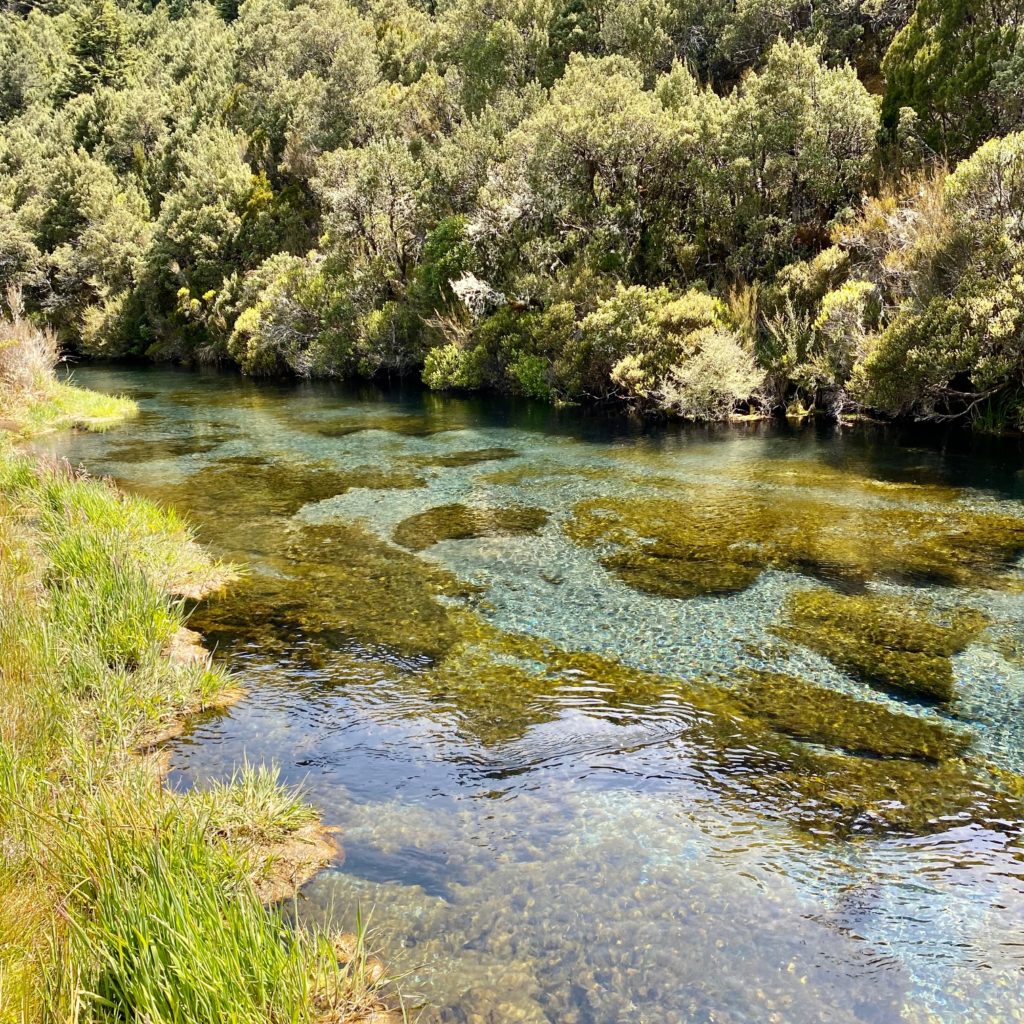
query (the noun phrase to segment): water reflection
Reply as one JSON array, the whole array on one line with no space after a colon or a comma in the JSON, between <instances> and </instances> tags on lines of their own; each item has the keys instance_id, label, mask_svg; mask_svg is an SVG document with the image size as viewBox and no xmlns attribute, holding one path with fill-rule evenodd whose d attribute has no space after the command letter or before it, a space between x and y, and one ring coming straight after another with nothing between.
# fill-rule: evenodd
<instances>
[{"instance_id":1,"label":"water reflection","mask_svg":"<svg viewBox=\"0 0 1024 1024\"><path fill-rule=\"evenodd\" d=\"M948 437L937 447L910 435L768 428L658 430L588 414L315 386L290 387L172 371L83 370L83 384L146 393L139 422L108 435L56 439L61 453L190 511L207 542L250 565L249 577L227 598L200 609L196 622L243 677L251 698L230 713L201 722L176 750L177 783L224 775L243 758L275 758L345 832L346 860L312 884L300 913L343 919L361 902L435 1021L677 1021L894 1022L1022 1020L1024 876L1020 854L1024 713L1021 463L1017 450ZM940 680L928 691L892 683Z\"/></svg>"}]
</instances>

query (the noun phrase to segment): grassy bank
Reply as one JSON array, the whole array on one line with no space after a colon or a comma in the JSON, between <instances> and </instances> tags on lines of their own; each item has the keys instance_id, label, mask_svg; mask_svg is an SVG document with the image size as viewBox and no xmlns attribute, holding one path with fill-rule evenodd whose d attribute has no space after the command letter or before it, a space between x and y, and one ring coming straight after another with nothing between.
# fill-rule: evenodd
<instances>
[{"instance_id":1,"label":"grassy bank","mask_svg":"<svg viewBox=\"0 0 1024 1024\"><path fill-rule=\"evenodd\" d=\"M325 861L327 847L313 811L266 770L244 769L230 784L187 794L173 794L162 786L163 764L152 743L187 716L232 699L232 680L213 666L185 629L185 595L195 598L226 581L230 571L211 562L174 515L101 482L81 478L64 465L43 465L0 451L0 1023L148 1021L153 1024L382 1021L394 1019L365 982L382 971L363 956L361 943L292 930L265 899L284 895Z\"/></svg>"},{"instance_id":2,"label":"grassy bank","mask_svg":"<svg viewBox=\"0 0 1024 1024\"><path fill-rule=\"evenodd\" d=\"M13 292L7 299L8 315L0 318L0 430L23 436L32 436L57 429L76 427L93 430L102 430L137 413L137 404L126 398L99 394L59 381L54 372L60 355L52 332L38 328L22 316L19 296Z\"/></svg>"}]
</instances>

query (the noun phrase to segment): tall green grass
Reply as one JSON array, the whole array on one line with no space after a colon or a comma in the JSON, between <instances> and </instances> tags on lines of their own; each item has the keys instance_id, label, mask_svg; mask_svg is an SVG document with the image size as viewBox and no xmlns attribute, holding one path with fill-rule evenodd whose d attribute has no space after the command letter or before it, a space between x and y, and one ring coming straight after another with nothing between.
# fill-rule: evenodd
<instances>
[{"instance_id":1,"label":"tall green grass","mask_svg":"<svg viewBox=\"0 0 1024 1024\"><path fill-rule=\"evenodd\" d=\"M358 965L338 965L328 936L295 931L260 901L257 885L268 865L266 850L311 824L316 815L268 769L245 767L228 783L185 795L164 790L157 758L138 753L139 746L168 723L213 704L232 681L202 661L179 663L166 657L168 644L187 619L181 589L199 591L224 579L228 571L208 560L179 519L151 503L127 498L105 483L80 478L65 466L38 464L0 452L0 1024L108 1024L145 1021L149 1024L289 1024L357 1020L362 1008L382 1005L365 987Z\"/></svg>"},{"instance_id":2,"label":"tall green grass","mask_svg":"<svg viewBox=\"0 0 1024 1024\"><path fill-rule=\"evenodd\" d=\"M33 435L56 429L77 426L92 430L105 430L116 422L134 416L138 411L135 403L127 398L98 394L58 380L54 370L61 356L54 333L26 319L19 290L9 288L4 303L0 303L0 418L4 429L23 435Z\"/></svg>"}]
</instances>

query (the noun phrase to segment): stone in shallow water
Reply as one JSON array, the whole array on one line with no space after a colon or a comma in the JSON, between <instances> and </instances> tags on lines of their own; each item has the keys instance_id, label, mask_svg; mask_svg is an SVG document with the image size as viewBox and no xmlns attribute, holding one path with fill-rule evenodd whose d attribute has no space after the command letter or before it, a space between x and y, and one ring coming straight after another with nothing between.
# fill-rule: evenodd
<instances>
[{"instance_id":1,"label":"stone in shallow water","mask_svg":"<svg viewBox=\"0 0 1024 1024\"><path fill-rule=\"evenodd\" d=\"M422 550L440 541L484 537L509 536L536 533L547 523L548 513L542 509L526 506L514 506L499 508L484 508L467 506L462 504L452 504L433 508L403 520L395 529L394 538L397 543L413 551Z\"/></svg>"},{"instance_id":2,"label":"stone in shallow water","mask_svg":"<svg viewBox=\"0 0 1024 1024\"><path fill-rule=\"evenodd\" d=\"M951 657L965 649L985 625L984 615L970 609L957 610L945 623L934 621L932 609L926 603L893 596L840 594L824 589L797 592L788 599L786 624L775 628L780 636L813 649L846 671L871 684L900 690L909 694L944 701L952 699L955 685Z\"/></svg>"}]
</instances>

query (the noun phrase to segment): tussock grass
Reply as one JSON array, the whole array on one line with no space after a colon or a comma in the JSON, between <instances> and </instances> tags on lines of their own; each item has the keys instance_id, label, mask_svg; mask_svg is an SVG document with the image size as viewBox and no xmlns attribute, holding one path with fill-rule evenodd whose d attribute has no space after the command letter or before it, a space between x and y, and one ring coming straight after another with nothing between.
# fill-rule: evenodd
<instances>
[{"instance_id":1,"label":"tussock grass","mask_svg":"<svg viewBox=\"0 0 1024 1024\"><path fill-rule=\"evenodd\" d=\"M4 429L28 436L66 427L79 427L90 430L104 430L119 421L137 414L137 404L124 397L102 395L57 380L54 369L61 358L56 339L51 330L38 327L25 318L19 292L12 290L7 295L8 315L0 317L0 420Z\"/></svg>"},{"instance_id":2,"label":"tussock grass","mask_svg":"<svg viewBox=\"0 0 1024 1024\"><path fill-rule=\"evenodd\" d=\"M245 766L229 783L182 795L164 790L159 757L138 753L141 744L176 720L217 703L232 681L205 661L178 661L167 656L168 644L187 621L181 583L197 592L224 579L230 571L209 561L179 518L155 505L121 495L108 484L83 478L61 464L40 464L0 452L0 1024L149 1022L153 1024L249 1024L358 1021L363 1011L386 1012L355 961L339 965L329 936L297 931L261 902L261 883L274 868L274 850L318 824L298 793L281 786L275 770Z\"/></svg>"}]
</instances>

